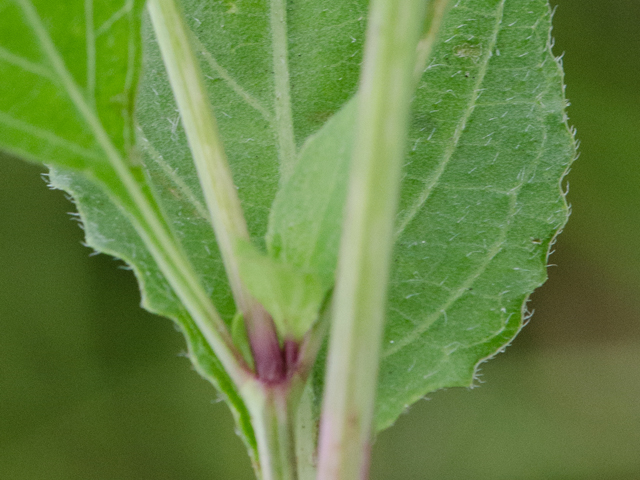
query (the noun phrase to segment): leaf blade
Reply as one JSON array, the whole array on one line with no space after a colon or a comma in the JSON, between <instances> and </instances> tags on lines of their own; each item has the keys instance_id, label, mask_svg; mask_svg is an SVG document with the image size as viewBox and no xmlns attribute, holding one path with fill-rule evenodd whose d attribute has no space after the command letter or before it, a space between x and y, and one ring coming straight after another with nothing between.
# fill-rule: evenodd
<instances>
[{"instance_id":1,"label":"leaf blade","mask_svg":"<svg viewBox=\"0 0 640 480\"><path fill-rule=\"evenodd\" d=\"M267 255L263 254L248 242L239 242L235 249L238 256L240 273L244 283L251 293L272 316L281 339L300 341L311 327L317 318L327 292L331 285L323 282L321 278L314 273L297 268L290 263L280 262Z\"/></svg>"},{"instance_id":2,"label":"leaf blade","mask_svg":"<svg viewBox=\"0 0 640 480\"><path fill-rule=\"evenodd\" d=\"M546 279L546 259L550 244L566 221L568 211L560 183L574 155L574 143L566 122L561 72L550 49L551 12L546 1L533 1L524 6L502 1L478 5L471 18L462 1L450 14L433 65L448 62L443 79L459 72L476 82L469 95L469 105L452 134L456 150L439 165L419 172L409 166L405 179L405 192L395 256L397 267L390 285L389 326L386 331L379 389L378 429L387 428L408 405L427 393L444 387L472 385L478 363L502 349L520 329L528 295ZM458 26L482 16L495 26L479 44L468 43L475 30L459 32ZM440 91L427 93L423 109L416 109L416 118L422 120L442 105L448 89L440 82ZM415 362L419 351L438 352L425 362ZM425 139L423 125L416 124L412 140ZM433 128L442 127L441 138L452 137L442 118ZM424 187L416 194L413 187L419 178ZM420 292L415 286L426 279ZM422 82L429 82L428 69ZM430 132L432 143L438 132ZM482 60L475 60L482 48ZM490 122L501 121L499 128ZM446 48L447 40L455 44Z\"/></svg>"},{"instance_id":3,"label":"leaf blade","mask_svg":"<svg viewBox=\"0 0 640 480\"><path fill-rule=\"evenodd\" d=\"M72 196L83 224L86 245L98 251L119 258L132 268L138 282L142 296L142 307L151 312L169 318L175 322L185 337L190 359L197 371L219 391L229 406L240 430L240 435L248 450L253 462L257 465L257 449L248 411L231 379L214 353L206 339L176 295L138 234L121 210L95 183L71 170L51 167L49 177L50 183L53 187L63 190Z\"/></svg>"},{"instance_id":4,"label":"leaf blade","mask_svg":"<svg viewBox=\"0 0 640 480\"><path fill-rule=\"evenodd\" d=\"M502 349L520 330L529 294L546 279L545 267L549 246L566 221L568 211L560 183L574 156L575 146L566 119L561 70L550 48L550 10L545 0L533 0L524 5L498 0L480 3L460 1L449 12L416 94L400 208L397 218L396 241L378 394L377 429L387 428L412 403L431 391L450 386L471 386L478 363ZM299 265L315 243L326 247L320 256L335 259L338 244L319 240L339 235L339 220L323 226L317 212L328 205L328 197L308 186L303 189L284 184L274 204L268 240L273 255ZM339 114L309 140L319 144L334 145L349 128L331 129ZM314 171L313 156L301 158L289 183ZM343 172L348 170L348 152L332 160ZM321 186L331 172L312 177ZM290 205L308 205L298 211ZM306 226L296 232L296 223Z\"/></svg>"},{"instance_id":5,"label":"leaf blade","mask_svg":"<svg viewBox=\"0 0 640 480\"><path fill-rule=\"evenodd\" d=\"M351 153L353 149L353 136L357 111L357 99L353 98L323 126L319 132L309 137L301 149L297 163L291 177L279 190L272 207L266 240L269 254L280 261L315 272L329 286L334 283L334 273L336 268L343 207L345 203Z\"/></svg>"}]
</instances>

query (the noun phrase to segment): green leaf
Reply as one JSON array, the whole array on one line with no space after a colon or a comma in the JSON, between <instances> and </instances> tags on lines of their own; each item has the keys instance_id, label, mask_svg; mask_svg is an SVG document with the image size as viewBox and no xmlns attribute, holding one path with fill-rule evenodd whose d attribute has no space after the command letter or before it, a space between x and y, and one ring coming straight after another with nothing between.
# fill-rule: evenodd
<instances>
[{"instance_id":1,"label":"green leaf","mask_svg":"<svg viewBox=\"0 0 640 480\"><path fill-rule=\"evenodd\" d=\"M340 237L342 213L345 204L349 170L349 161L353 147L353 135L358 103L354 98L326 123L320 131L309 138L302 148L295 168L291 176L278 192L272 208L267 239L268 254L281 261L314 272L329 286L333 285Z\"/></svg>"},{"instance_id":2,"label":"green leaf","mask_svg":"<svg viewBox=\"0 0 640 480\"><path fill-rule=\"evenodd\" d=\"M235 250L238 255L241 278L251 293L265 308L273 318L281 338L300 340L316 320L325 296L332 284L324 284L318 276L310 272L306 272L295 267L290 264L277 261L257 250L254 246L247 242L239 242Z\"/></svg>"},{"instance_id":3,"label":"green leaf","mask_svg":"<svg viewBox=\"0 0 640 480\"><path fill-rule=\"evenodd\" d=\"M378 394L377 427L386 428L409 405L429 392L446 387L472 385L479 363L506 347L521 328L529 294L546 280L546 265L551 243L568 218L568 209L560 183L575 155L575 144L567 123L562 70L551 50L551 10L546 0L511 2L500 0L474 2L460 1L450 11L441 34L441 40L418 88L398 222L394 269L390 283L389 318L385 336Z\"/></svg>"},{"instance_id":4,"label":"green leaf","mask_svg":"<svg viewBox=\"0 0 640 480\"><path fill-rule=\"evenodd\" d=\"M192 359L199 371L217 386L230 405L250 450L255 450L255 440L245 407L228 376L202 334L166 279L149 249L162 241L153 235L170 233L141 167L135 145L133 109L141 62L140 24L143 2L131 0L93 2L86 1L55 2L16 0L0 2L0 74L3 80L0 86L0 147L28 159L53 164L50 178L53 185L69 192L77 203L86 232L88 245L122 259L132 266L140 283L145 308L175 320L185 334ZM151 229L151 242L139 235L148 234ZM213 237L209 227L202 237Z\"/></svg>"},{"instance_id":5,"label":"green leaf","mask_svg":"<svg viewBox=\"0 0 640 480\"><path fill-rule=\"evenodd\" d=\"M245 404L240 397L232 382L206 340L160 271L156 263L138 234L121 210L95 183L74 171L51 166L49 177L52 186L70 193L76 205L83 225L86 245L98 251L121 259L131 266L139 283L142 294L142 306L150 312L168 317L176 322L186 339L190 359L200 374L211 382L218 390L229 406L239 427L241 436L248 449L253 461L257 462L256 446L253 431Z\"/></svg>"},{"instance_id":6,"label":"green leaf","mask_svg":"<svg viewBox=\"0 0 640 480\"><path fill-rule=\"evenodd\" d=\"M0 5L0 75L2 79L0 102L0 147L16 155L40 162L50 162L88 172L116 189L112 165L115 160L125 163L134 140L132 123L133 105L141 52L138 37L142 0L108 1L96 3L76 0L62 3L37 0L4 0Z\"/></svg>"},{"instance_id":7,"label":"green leaf","mask_svg":"<svg viewBox=\"0 0 640 480\"><path fill-rule=\"evenodd\" d=\"M230 405L255 461L255 442L247 411L232 383L201 332L176 296L148 249L155 242L161 243L160 237L141 238L141 232L150 233L142 225L151 222L155 233L166 235L169 231L142 169L134 145L133 105L141 63L140 22L143 1L104 1L95 5L90 1L53 2L18 0L0 3L0 104L0 148L32 160L56 165L51 171L51 184L69 192L76 200L87 235L87 245L127 261L133 268L141 284L144 306L151 311L175 319L185 334L192 359L199 371L217 386ZM212 238L210 227L205 235ZM148 208L143 212L138 208L142 205Z\"/></svg>"},{"instance_id":8,"label":"green leaf","mask_svg":"<svg viewBox=\"0 0 640 480\"><path fill-rule=\"evenodd\" d=\"M478 363L502 350L520 330L529 294L545 280L549 246L569 216L560 183L576 153L572 135L567 126L561 69L551 51L550 27L551 13L546 0L522 2L460 0L451 8L416 94L396 232L396 239L377 403L377 429L387 428L411 403L440 388L472 385ZM352 105L348 105L308 142L308 148L315 144L321 152L301 157L289 181L282 187L274 204L268 240L272 254L296 265L311 265L329 275L337 257L339 232L341 210L336 198L344 199L345 182L335 181L336 172L348 171L349 151L335 146L348 145L352 129L346 120ZM317 389L322 389L323 372L317 373Z\"/></svg>"},{"instance_id":9,"label":"green leaf","mask_svg":"<svg viewBox=\"0 0 640 480\"><path fill-rule=\"evenodd\" d=\"M377 427L386 428L409 404L440 387L471 385L478 363L503 348L520 329L527 296L544 281L549 244L567 219L567 207L559 184L575 152L566 122L561 70L550 50L550 11L546 0L459 0L451 10L416 95L398 223L378 397ZM140 282L145 308L176 320L185 333L195 365L226 395L255 461L255 442L246 410L212 352L123 211L111 200L118 197L125 205L127 195L113 173L114 158L123 162L148 196L157 198L205 289L229 325L236 312L173 97L151 28L143 27L144 70L139 89L136 134L132 118L139 59L138 25L142 1L111 2L2 0L0 12L0 148L30 159L60 165L52 170L51 183L73 194L84 222L88 244L131 263ZM333 280L350 145L349 123L361 57L366 0L184 1L185 7L253 241L260 245L265 236L270 259L257 262L278 278L312 273L326 290ZM272 292L278 308L291 303Z\"/></svg>"},{"instance_id":10,"label":"green leaf","mask_svg":"<svg viewBox=\"0 0 640 480\"><path fill-rule=\"evenodd\" d=\"M113 170L113 158L124 164L151 203L160 202L164 215L221 315L230 324L236 311L164 68L150 26L143 26L144 72L136 101L138 126L132 119L140 56L138 32L142 1L101 2L95 6L86 1L58 2L3 1L0 5L0 70L3 80L0 98L0 147L30 159L60 165L51 171L52 184L69 192L76 199L87 233L87 244L129 262L140 281L145 309L175 319L187 337L192 360L203 374L219 387L230 402L244 438L255 458L255 442L245 409L209 347L150 254L129 217L133 202ZM281 176L296 161L289 140L293 139L293 150L335 113L356 88L366 7L362 1L297 2L286 12L282 1L264 2L184 2L207 81L252 237L259 242L264 235L269 211ZM280 17L287 13L287 37L283 38ZM288 49L289 69L277 67Z\"/></svg>"},{"instance_id":11,"label":"green leaf","mask_svg":"<svg viewBox=\"0 0 640 480\"><path fill-rule=\"evenodd\" d=\"M252 355L250 343L246 327L242 313L238 311L232 320L231 333L234 343L238 348L247 364L253 369L255 368L254 360Z\"/></svg>"}]
</instances>

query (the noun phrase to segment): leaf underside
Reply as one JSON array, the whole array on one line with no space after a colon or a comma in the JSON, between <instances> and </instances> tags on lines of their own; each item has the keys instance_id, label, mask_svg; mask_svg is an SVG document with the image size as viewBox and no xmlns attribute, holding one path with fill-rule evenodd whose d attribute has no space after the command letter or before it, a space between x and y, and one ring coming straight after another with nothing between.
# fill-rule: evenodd
<instances>
[{"instance_id":1,"label":"leaf underside","mask_svg":"<svg viewBox=\"0 0 640 480\"><path fill-rule=\"evenodd\" d=\"M576 152L572 132L568 129L561 67L551 51L551 11L546 1L468 1L457 2L443 25L439 44L417 91L399 214L388 310L378 393L377 428L387 428L405 408L427 393L450 386L471 386L479 362L497 353L512 340L521 327L529 294L546 280L546 265L551 244L569 216L561 182Z\"/></svg>"},{"instance_id":2,"label":"leaf underside","mask_svg":"<svg viewBox=\"0 0 640 480\"><path fill-rule=\"evenodd\" d=\"M569 214L560 183L574 155L573 137L567 126L561 69L551 50L551 12L546 1L460 0L449 11L429 63L417 88L399 209L387 317L377 397L376 429L386 429L408 406L430 392L447 387L472 385L478 364L506 346L520 330L529 294L545 281L548 249ZM349 157L348 132L353 131L355 102L350 102L305 144L293 175L279 192L273 208L268 239L271 253L300 267L314 266L319 274L336 269L341 205L335 198L344 199ZM318 364L315 381L316 398L321 399L325 364Z\"/></svg>"},{"instance_id":3,"label":"leaf underside","mask_svg":"<svg viewBox=\"0 0 640 480\"><path fill-rule=\"evenodd\" d=\"M569 213L559 184L574 155L574 143L566 122L561 70L550 49L550 11L546 0L460 0L451 8L416 94L401 198L377 403L377 429L386 428L411 404L429 392L446 387L471 385L478 363L503 348L521 328L526 299L544 280L549 246ZM137 127L133 133L132 100L138 75L137 52L124 59L122 53L139 47L137 28L141 2L103 1L89 23L85 1L54 2L19 0L0 0L0 77L14 79L0 88L0 147L31 159L59 165L51 170L51 183L72 193L82 217L89 245L132 264L140 283L145 308L175 320L185 332L194 364L226 395L255 461L255 443L244 405L127 218L95 181L96 174L87 165L104 163L104 155L51 66L37 37L25 42L25 32L35 31L25 19L25 8L34 5L84 98L94 95L101 122L124 156L134 152L178 237L223 318L230 324L236 312L177 110L151 28L143 25L144 64L136 104ZM281 1L227 0L204 2L185 0L184 5L253 241L274 256L330 280L335 266L341 211L349 154L349 112L345 106L356 91L367 5L366 0L288 0L287 5L287 43L282 46L273 34L271 16ZM292 124L283 124L279 102L285 94L290 99ZM288 78L273 64L288 49ZM324 167L312 163L331 148L337 148ZM281 165L292 165L293 175L284 180ZM315 385L321 391L323 365L319 365ZM297 156L282 146L292 137ZM308 172L313 170L319 182L308 184Z\"/></svg>"}]
</instances>

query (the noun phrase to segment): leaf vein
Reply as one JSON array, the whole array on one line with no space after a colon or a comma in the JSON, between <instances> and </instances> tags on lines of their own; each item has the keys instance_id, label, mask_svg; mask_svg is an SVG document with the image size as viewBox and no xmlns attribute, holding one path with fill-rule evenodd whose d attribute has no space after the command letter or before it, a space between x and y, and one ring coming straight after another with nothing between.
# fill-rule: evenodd
<instances>
[{"instance_id":1,"label":"leaf vein","mask_svg":"<svg viewBox=\"0 0 640 480\"><path fill-rule=\"evenodd\" d=\"M485 55L478 71L477 77L470 100L455 131L451 143L444 153L442 159L433 173L425 182L425 187L420 194L415 202L408 208L397 229L396 234L396 239L400 236L408 224L414 219L417 214L425 204L431 193L441 177L452 158L464 131L467 123L473 112L481 92L481 86L484 80L492 55L497 43L497 39L503 16L505 0L501 0L496 11L496 20L491 38Z\"/></svg>"},{"instance_id":2,"label":"leaf vein","mask_svg":"<svg viewBox=\"0 0 640 480\"><path fill-rule=\"evenodd\" d=\"M196 48L199 50L204 57L207 63L234 92L238 95L250 106L259 112L273 128L275 125L273 115L252 95L236 81L223 66L219 64L215 58L195 35L193 37Z\"/></svg>"},{"instance_id":3,"label":"leaf vein","mask_svg":"<svg viewBox=\"0 0 640 480\"><path fill-rule=\"evenodd\" d=\"M25 58L14 54L0 46L0 59L6 62L16 66L23 70L53 81L56 81L55 73L50 70L43 65L41 65Z\"/></svg>"},{"instance_id":4,"label":"leaf vein","mask_svg":"<svg viewBox=\"0 0 640 480\"><path fill-rule=\"evenodd\" d=\"M286 0L270 0L270 18L273 49L273 64L275 79L275 118L280 168L280 181L281 185L292 174L296 159L296 149L293 125L290 91L290 78L288 64L288 42L286 25Z\"/></svg>"},{"instance_id":5,"label":"leaf vein","mask_svg":"<svg viewBox=\"0 0 640 480\"><path fill-rule=\"evenodd\" d=\"M509 229L510 221L517 212L516 207L516 194L510 195L510 210L504 225L500 230L500 235L488 251L484 259L473 274L468 277L452 295L431 314L426 317L410 334L395 342L393 347L387 349L383 354L383 358L393 355L416 340L421 334L427 331L429 327L445 313L468 289L472 287L477 279L481 277L495 257L501 251L506 240L507 232Z\"/></svg>"},{"instance_id":6,"label":"leaf vein","mask_svg":"<svg viewBox=\"0 0 640 480\"><path fill-rule=\"evenodd\" d=\"M85 12L85 24L86 46L86 52L87 88L88 98L95 108L96 104L95 94L96 78L96 46L95 39L94 16L93 8L94 8L93 0L84 0Z\"/></svg>"},{"instance_id":7,"label":"leaf vein","mask_svg":"<svg viewBox=\"0 0 640 480\"><path fill-rule=\"evenodd\" d=\"M109 30L115 23L132 10L133 4L133 0L127 0L123 6L118 10L98 28L95 32L95 37L98 38Z\"/></svg>"},{"instance_id":8,"label":"leaf vein","mask_svg":"<svg viewBox=\"0 0 640 480\"><path fill-rule=\"evenodd\" d=\"M507 235L511 227L512 221L515 216L520 214L520 210L518 206L517 198L520 191L526 183L523 179L509 191L509 211L500 229L500 234L498 238L488 250L485 258L473 274L469 276L451 296L437 308L435 312L427 316L422 323L409 334L400 340L395 342L393 347L386 350L383 355L383 358L393 355L414 341L422 334L427 331L432 324L442 315L446 315L447 309L465 293L468 291L487 269L495 257L502 251L504 246L507 241ZM546 147L547 141L547 134L545 132L537 154L535 159L531 162L530 166L534 171L539 164ZM497 332L494 336L501 332Z\"/></svg>"},{"instance_id":9,"label":"leaf vein","mask_svg":"<svg viewBox=\"0 0 640 480\"><path fill-rule=\"evenodd\" d=\"M47 31L36 9L31 0L16 0L18 1L40 44L52 65L70 99L93 133L98 144L104 152L118 177L124 184L129 192L133 195L134 202L146 210L143 214L153 218L155 214L149 210L151 207L136 184L123 157L111 140L99 118L96 111L88 105L82 91L67 68L61 55Z\"/></svg>"},{"instance_id":10,"label":"leaf vein","mask_svg":"<svg viewBox=\"0 0 640 480\"><path fill-rule=\"evenodd\" d=\"M144 150L148 152L150 156L166 175L188 199L194 207L199 216L210 223L210 216L207 210L202 203L198 199L191 188L186 183L183 179L164 159L148 140L144 134L144 132L141 127L139 127L141 134L142 146Z\"/></svg>"},{"instance_id":11,"label":"leaf vein","mask_svg":"<svg viewBox=\"0 0 640 480\"><path fill-rule=\"evenodd\" d=\"M87 149L75 143L57 135L48 130L43 129L39 127L15 118L9 115L4 112L0 112L0 122L10 127L21 131L27 134L38 138L67 149L72 153L96 160L104 160L97 153Z\"/></svg>"},{"instance_id":12,"label":"leaf vein","mask_svg":"<svg viewBox=\"0 0 640 480\"><path fill-rule=\"evenodd\" d=\"M127 54L128 52L127 63L127 67L124 86L124 94L129 102L132 95L130 93L135 80L136 50L135 36L131 33L135 30L135 21L133 8L129 8L127 12L128 25L130 30L128 37ZM124 116L123 138L125 139L125 145L129 146L135 144L133 129L133 122L132 115L130 114ZM134 108L130 108L130 113ZM128 1L133 2L133 0Z\"/></svg>"}]
</instances>

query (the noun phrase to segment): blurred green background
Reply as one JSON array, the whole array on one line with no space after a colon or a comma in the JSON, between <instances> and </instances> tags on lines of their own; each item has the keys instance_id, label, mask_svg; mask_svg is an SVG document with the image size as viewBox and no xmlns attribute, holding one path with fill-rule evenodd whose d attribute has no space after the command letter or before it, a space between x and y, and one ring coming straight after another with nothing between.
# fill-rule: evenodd
<instances>
[{"instance_id":1,"label":"blurred green background","mask_svg":"<svg viewBox=\"0 0 640 480\"><path fill-rule=\"evenodd\" d=\"M573 214L552 255L549 282L533 295L534 318L506 352L482 367L482 388L445 390L416 405L375 442L372 479L456 479L640 480L640 103L640 3L636 0L559 0L555 20L556 55L563 52L571 119L581 142L581 155L569 177ZM252 479L250 466L225 405L217 401L215 391L193 371L180 353L185 348L181 337L167 320L155 318L138 308L139 294L132 274L106 255L94 257L81 245L82 232L66 213L74 209L61 193L47 190L37 167L6 157L0 158L0 480L103 480Z\"/></svg>"}]
</instances>

